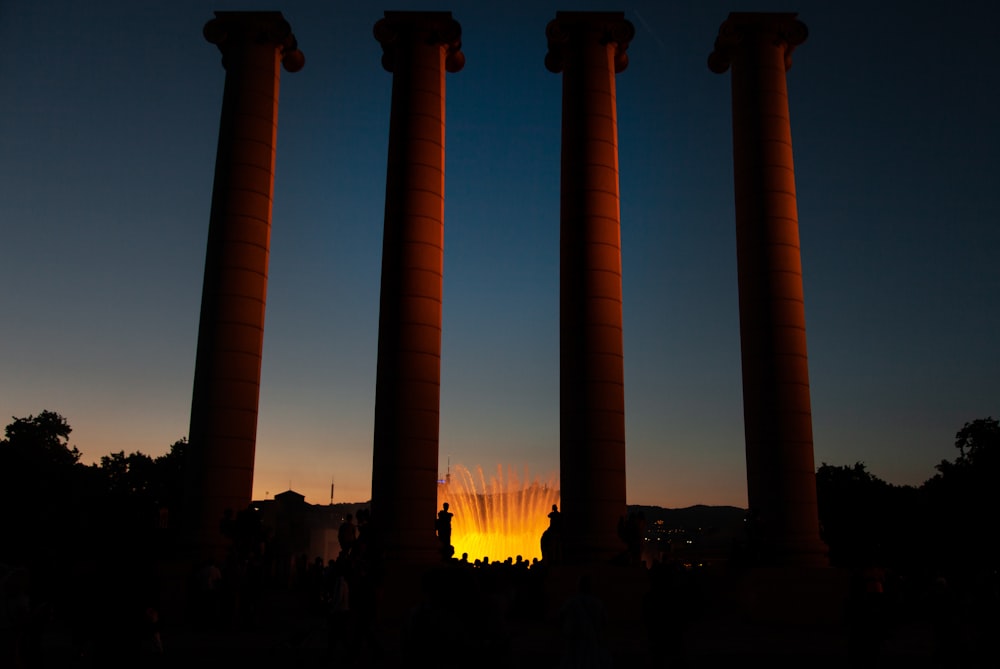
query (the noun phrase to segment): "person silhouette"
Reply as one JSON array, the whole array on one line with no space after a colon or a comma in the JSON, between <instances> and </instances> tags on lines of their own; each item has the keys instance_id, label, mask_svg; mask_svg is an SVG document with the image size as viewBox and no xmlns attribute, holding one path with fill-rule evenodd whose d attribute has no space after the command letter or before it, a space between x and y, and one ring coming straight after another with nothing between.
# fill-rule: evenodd
<instances>
[{"instance_id":1,"label":"person silhouette","mask_svg":"<svg viewBox=\"0 0 1000 669\"><path fill-rule=\"evenodd\" d=\"M436 524L437 535L442 545L442 553L444 558L448 560L454 552L454 549L451 544L452 520L454 514L449 511L449 502L444 502L441 509L438 513Z\"/></svg>"},{"instance_id":2,"label":"person silhouette","mask_svg":"<svg viewBox=\"0 0 1000 669\"><path fill-rule=\"evenodd\" d=\"M541 544L542 560L548 562L557 562L561 561L561 515L557 504L553 504L550 513L548 514L549 524L548 528L544 531L541 537Z\"/></svg>"},{"instance_id":3,"label":"person silhouette","mask_svg":"<svg viewBox=\"0 0 1000 669\"><path fill-rule=\"evenodd\" d=\"M557 504L552 504L551 511L548 515L549 521L549 527L555 531L558 531L559 528L560 514Z\"/></svg>"}]
</instances>

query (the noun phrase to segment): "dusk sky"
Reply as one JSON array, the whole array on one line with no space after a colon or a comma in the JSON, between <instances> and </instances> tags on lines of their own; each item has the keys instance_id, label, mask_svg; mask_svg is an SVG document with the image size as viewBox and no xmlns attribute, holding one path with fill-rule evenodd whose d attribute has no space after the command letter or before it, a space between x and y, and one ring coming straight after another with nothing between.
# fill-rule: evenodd
<instances>
[{"instance_id":1,"label":"dusk sky","mask_svg":"<svg viewBox=\"0 0 1000 669\"><path fill-rule=\"evenodd\" d=\"M293 488L313 503L328 503L333 480L337 503L370 498L381 247L391 84L371 29L386 9L450 10L463 29L464 70L447 76L445 253L441 387L440 467L512 467L519 478L559 479L558 277L561 76L545 70L546 25L559 10L622 10L635 27L627 69L617 76L622 240L628 503L668 506L747 503L743 425L733 187L730 74L714 75L705 63L729 11L794 11L809 28L809 39L795 50L788 80L800 228L816 466L865 464L869 472L893 484L922 484L940 461L958 456L953 437L965 422L1000 414L1000 167L999 4L992 2L630 2L271 2L0 0L2 106L0 136L0 419L56 411L66 417L85 464L117 450L159 455L187 435L217 135L225 74L219 51L201 35L214 10L281 10L293 29L307 62L299 73L282 72L269 277L254 486L256 500Z\"/></svg>"}]
</instances>

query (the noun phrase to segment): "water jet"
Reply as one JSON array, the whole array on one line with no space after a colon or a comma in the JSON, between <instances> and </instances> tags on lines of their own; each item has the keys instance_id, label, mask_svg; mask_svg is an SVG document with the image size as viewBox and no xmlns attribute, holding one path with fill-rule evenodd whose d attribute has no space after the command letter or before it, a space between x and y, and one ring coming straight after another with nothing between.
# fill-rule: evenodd
<instances>
[{"instance_id":1,"label":"water jet","mask_svg":"<svg viewBox=\"0 0 1000 669\"><path fill-rule=\"evenodd\" d=\"M503 562L506 558L520 556L528 562L542 557L540 542L542 534L549 526L548 515L554 504L559 504L559 486L553 477L547 480L531 479L525 468L523 476L518 476L512 467L497 466L495 474L488 478L480 465L473 471L462 465L453 467L438 487L438 508L447 501L454 516L452 520L452 541L456 558L467 552L470 562L487 557L492 562Z\"/></svg>"}]
</instances>

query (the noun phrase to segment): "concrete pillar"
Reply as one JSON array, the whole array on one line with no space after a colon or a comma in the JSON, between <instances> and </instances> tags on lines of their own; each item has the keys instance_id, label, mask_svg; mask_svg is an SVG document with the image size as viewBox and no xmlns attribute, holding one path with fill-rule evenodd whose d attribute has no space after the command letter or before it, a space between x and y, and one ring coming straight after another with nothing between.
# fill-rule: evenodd
<instances>
[{"instance_id":1,"label":"concrete pillar","mask_svg":"<svg viewBox=\"0 0 1000 669\"><path fill-rule=\"evenodd\" d=\"M825 566L827 550L819 534L799 236L786 79L793 49L807 38L807 28L791 13L732 13L721 26L708 67L717 74L731 69L738 272L748 495L751 518L751 544L761 566Z\"/></svg>"},{"instance_id":2,"label":"concrete pillar","mask_svg":"<svg viewBox=\"0 0 1000 669\"><path fill-rule=\"evenodd\" d=\"M444 215L445 120L445 72L458 72L464 64L460 26L448 12L388 12L375 24L374 33L383 48L382 66L393 75L385 208L377 366L372 485L372 523L380 537L387 561L422 564L441 560L441 550L434 531L437 499Z\"/></svg>"},{"instance_id":3,"label":"concrete pillar","mask_svg":"<svg viewBox=\"0 0 1000 669\"><path fill-rule=\"evenodd\" d=\"M280 64L293 73L305 63L289 24L279 12L218 12L204 27L205 38L219 47L226 72L208 237L189 434L190 443L187 530L199 554L222 559L229 544L220 531L220 521L228 508L236 515L251 502L271 221Z\"/></svg>"},{"instance_id":4,"label":"concrete pillar","mask_svg":"<svg viewBox=\"0 0 1000 669\"><path fill-rule=\"evenodd\" d=\"M560 235L560 491L564 530L563 555L568 562L589 563L605 561L621 553L625 547L618 534L618 523L627 513L626 494L619 185L615 75L627 67L626 50L635 30L621 12L559 12L546 28L549 49L545 61L548 70L563 74Z\"/></svg>"}]
</instances>

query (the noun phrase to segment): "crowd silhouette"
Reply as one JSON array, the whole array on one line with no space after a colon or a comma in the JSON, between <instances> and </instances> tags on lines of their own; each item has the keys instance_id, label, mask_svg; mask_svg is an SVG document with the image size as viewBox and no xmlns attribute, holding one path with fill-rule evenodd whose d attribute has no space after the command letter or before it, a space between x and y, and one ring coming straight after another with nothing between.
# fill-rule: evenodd
<instances>
[{"instance_id":1,"label":"crowd silhouette","mask_svg":"<svg viewBox=\"0 0 1000 669\"><path fill-rule=\"evenodd\" d=\"M401 656L435 658L436 667L459 666L473 652L485 666L510 666L516 636L525 629L549 627L561 640L558 660L565 666L609 666L615 652L603 634L609 612L595 590L591 574L583 573L575 591L558 601L552 599L551 576L560 566L550 549L542 559L453 556L421 576L420 595L407 613L395 647L390 645L378 620L386 572L378 534L367 509L346 515L338 528L339 553L335 559L287 555L288 569L278 565L258 513L252 508L224 517L219 525L231 542L226 560L201 562L190 572L184 619L190 644L228 634L255 634L280 623L275 602L293 603L298 616L285 620L287 644L301 643L308 634L318 634L315 621L322 621L323 648L333 666L375 666ZM136 657L150 659L171 654L179 632L176 612L169 612L166 631L154 576L135 551L124 551L85 573L64 601L50 602L71 629L59 654L44 646L55 611L33 610L31 600L46 574L7 569L2 574L6 644L16 635L16 651L5 649L11 668L53 666L54 659L86 666L129 666ZM899 629L913 623L926 623L934 660L944 666L972 666L981 658L995 657L998 592L996 573L977 570L960 575L939 570L910 571L888 567L875 550L855 568L844 619L850 636L847 654L854 666L874 666ZM672 666L683 667L691 661L689 632L706 614L704 580L709 570L694 568L667 554L664 559L616 564L645 567L649 585L637 603L647 645L672 648ZM623 556L633 557L630 528L642 520L637 516L622 519ZM559 533L560 513L553 507L545 534Z\"/></svg>"}]
</instances>

